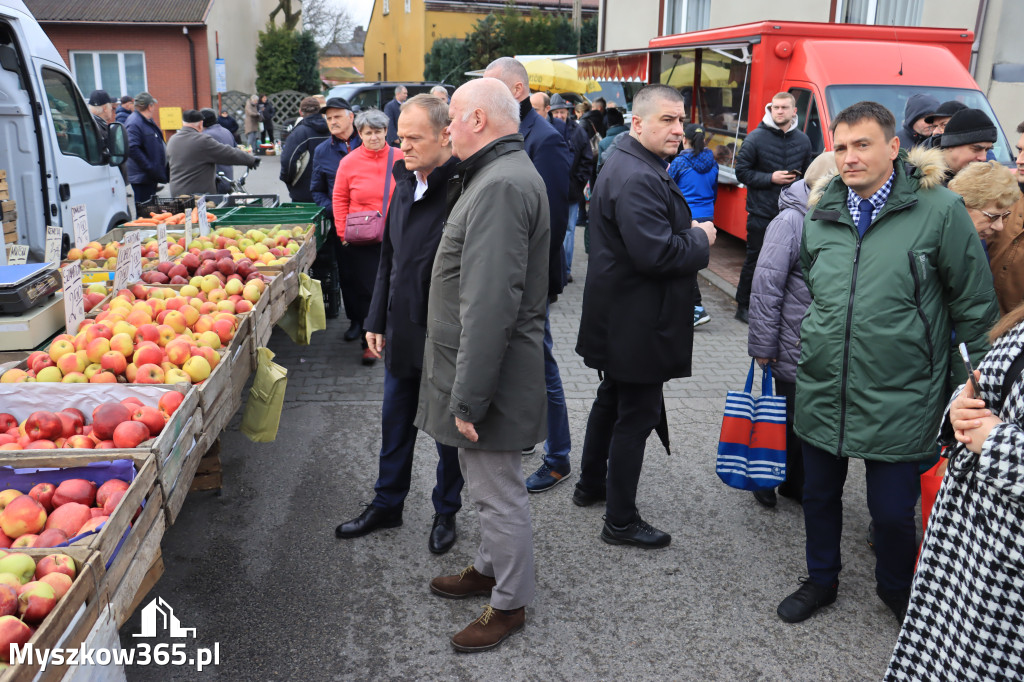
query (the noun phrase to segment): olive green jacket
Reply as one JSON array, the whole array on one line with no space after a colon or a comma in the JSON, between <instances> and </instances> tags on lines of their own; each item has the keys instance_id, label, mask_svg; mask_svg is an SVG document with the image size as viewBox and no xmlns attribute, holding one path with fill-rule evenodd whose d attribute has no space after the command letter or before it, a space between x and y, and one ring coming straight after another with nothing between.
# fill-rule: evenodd
<instances>
[{"instance_id":1,"label":"olive green jacket","mask_svg":"<svg viewBox=\"0 0 1024 682\"><path fill-rule=\"evenodd\" d=\"M936 454L935 438L947 396L951 337L955 328L957 340L966 342L973 361L979 361L988 347L986 334L999 316L992 278L983 247L960 197L941 186L945 167L940 151L914 148L908 157L903 151L894 163L895 177L890 197L861 239L847 207L847 187L837 175L816 185L804 226L800 259L812 300L801 327L801 357L798 365L794 431L806 442L840 456L892 462L921 460Z\"/></svg>"}]
</instances>

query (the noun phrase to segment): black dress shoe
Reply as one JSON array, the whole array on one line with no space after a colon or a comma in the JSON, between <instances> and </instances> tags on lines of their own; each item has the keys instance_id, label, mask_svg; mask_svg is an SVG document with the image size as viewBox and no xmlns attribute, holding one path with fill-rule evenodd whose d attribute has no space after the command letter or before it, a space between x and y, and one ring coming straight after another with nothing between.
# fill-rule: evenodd
<instances>
[{"instance_id":1,"label":"black dress shoe","mask_svg":"<svg viewBox=\"0 0 1024 682\"><path fill-rule=\"evenodd\" d=\"M748 314L748 308L745 306L739 305L734 317L735 319L747 324L749 323Z\"/></svg>"},{"instance_id":2,"label":"black dress shoe","mask_svg":"<svg viewBox=\"0 0 1024 682\"><path fill-rule=\"evenodd\" d=\"M350 342L360 338L363 332L362 321L353 321L348 329L343 336L344 340Z\"/></svg>"},{"instance_id":3,"label":"black dress shoe","mask_svg":"<svg viewBox=\"0 0 1024 682\"><path fill-rule=\"evenodd\" d=\"M453 546L457 538L456 527L455 514L446 514L436 513L434 516L432 529L429 538L428 547L429 551L435 554L444 554Z\"/></svg>"},{"instance_id":4,"label":"black dress shoe","mask_svg":"<svg viewBox=\"0 0 1024 682\"><path fill-rule=\"evenodd\" d=\"M820 608L836 602L838 583L826 586L815 583L806 578L800 578L801 587L795 592L787 597L777 608L777 613L782 620L791 623L801 622L812 616Z\"/></svg>"},{"instance_id":5,"label":"black dress shoe","mask_svg":"<svg viewBox=\"0 0 1024 682\"><path fill-rule=\"evenodd\" d=\"M883 590L880 586L876 586L876 593L879 597L893 612L900 624L904 621L909 603L911 593L909 589L890 591L892 590Z\"/></svg>"},{"instance_id":6,"label":"black dress shoe","mask_svg":"<svg viewBox=\"0 0 1024 682\"><path fill-rule=\"evenodd\" d=\"M606 496L604 492L600 494L595 494L589 493L583 490L577 485L574 490L572 497L573 503L581 507L587 507L606 500Z\"/></svg>"},{"instance_id":7,"label":"black dress shoe","mask_svg":"<svg viewBox=\"0 0 1024 682\"><path fill-rule=\"evenodd\" d=\"M772 488L753 491L753 495L757 502L768 508L774 508L777 504L777 498L775 490Z\"/></svg>"},{"instance_id":8,"label":"black dress shoe","mask_svg":"<svg viewBox=\"0 0 1024 682\"><path fill-rule=\"evenodd\" d=\"M623 527L615 526L606 520L601 533L601 539L610 544L636 546L647 549L664 547L671 543L671 534L660 531L638 517L635 521Z\"/></svg>"},{"instance_id":9,"label":"black dress shoe","mask_svg":"<svg viewBox=\"0 0 1024 682\"><path fill-rule=\"evenodd\" d=\"M362 536L381 528L392 528L401 526L403 523L401 510L390 510L371 505L367 505L366 509L356 518L341 524L336 528L336 538L353 538Z\"/></svg>"}]
</instances>

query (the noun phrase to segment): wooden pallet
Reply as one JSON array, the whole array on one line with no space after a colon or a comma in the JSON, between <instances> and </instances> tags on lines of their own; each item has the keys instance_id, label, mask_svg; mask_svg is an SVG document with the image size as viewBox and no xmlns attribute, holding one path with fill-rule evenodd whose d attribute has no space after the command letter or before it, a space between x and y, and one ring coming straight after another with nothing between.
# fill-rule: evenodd
<instances>
[{"instance_id":1,"label":"wooden pallet","mask_svg":"<svg viewBox=\"0 0 1024 682\"><path fill-rule=\"evenodd\" d=\"M220 456L220 440L218 436L213 442L211 446L200 462L190 488L190 492L218 490L222 487L222 466Z\"/></svg>"}]
</instances>

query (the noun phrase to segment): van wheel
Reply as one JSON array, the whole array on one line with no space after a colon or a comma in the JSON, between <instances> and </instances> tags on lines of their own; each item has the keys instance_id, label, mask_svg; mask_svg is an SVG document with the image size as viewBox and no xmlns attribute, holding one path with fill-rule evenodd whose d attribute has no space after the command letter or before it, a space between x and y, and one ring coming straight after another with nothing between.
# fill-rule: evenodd
<instances>
[{"instance_id":1,"label":"van wheel","mask_svg":"<svg viewBox=\"0 0 1024 682\"><path fill-rule=\"evenodd\" d=\"M126 213L118 213L113 217L108 225L107 231L108 233L115 229L119 227L123 224L131 220L130 216Z\"/></svg>"}]
</instances>

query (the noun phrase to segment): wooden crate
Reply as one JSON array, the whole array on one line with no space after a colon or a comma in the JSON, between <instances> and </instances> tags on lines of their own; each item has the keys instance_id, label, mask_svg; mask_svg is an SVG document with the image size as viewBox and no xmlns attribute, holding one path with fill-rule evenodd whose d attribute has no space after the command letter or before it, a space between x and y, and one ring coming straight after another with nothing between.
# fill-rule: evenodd
<instances>
[{"instance_id":1,"label":"wooden crate","mask_svg":"<svg viewBox=\"0 0 1024 682\"><path fill-rule=\"evenodd\" d=\"M3 237L4 244L12 244L17 242L17 229L16 222L9 222L3 223Z\"/></svg>"},{"instance_id":2,"label":"wooden crate","mask_svg":"<svg viewBox=\"0 0 1024 682\"><path fill-rule=\"evenodd\" d=\"M252 337L251 325L240 325L234 337L228 345L217 366L206 380L196 385L199 395L199 406L203 414L204 423L209 423L212 417L211 413L216 410L220 402L233 383L232 375L236 372L243 372L247 378L252 369L251 350Z\"/></svg>"},{"instance_id":3,"label":"wooden crate","mask_svg":"<svg viewBox=\"0 0 1024 682\"><path fill-rule=\"evenodd\" d=\"M103 606L100 610L96 622L83 640L86 650L104 649L113 651L121 649L118 629L110 610L109 606ZM77 665L69 669L62 678L60 682L127 682L124 665L117 665L112 662L107 665L100 665L96 663L89 665Z\"/></svg>"},{"instance_id":4,"label":"wooden crate","mask_svg":"<svg viewBox=\"0 0 1024 682\"><path fill-rule=\"evenodd\" d=\"M144 509L134 523L133 531L125 541L114 560L102 575L99 584L99 593L109 605L116 623L120 627L128 620L141 600L139 593L150 573L150 569L160 554L160 543L167 527L163 490L157 485L147 501ZM152 580L145 591L149 590L156 581Z\"/></svg>"},{"instance_id":5,"label":"wooden crate","mask_svg":"<svg viewBox=\"0 0 1024 682\"><path fill-rule=\"evenodd\" d=\"M0 221L7 222L16 220L17 216L16 201L12 200L0 200Z\"/></svg>"},{"instance_id":6,"label":"wooden crate","mask_svg":"<svg viewBox=\"0 0 1024 682\"><path fill-rule=\"evenodd\" d=\"M196 447L183 462L180 474L173 484L163 489L165 494L164 510L167 526L172 525L180 512L191 486L191 482L194 478L200 462L205 453L203 449Z\"/></svg>"},{"instance_id":7,"label":"wooden crate","mask_svg":"<svg viewBox=\"0 0 1024 682\"><path fill-rule=\"evenodd\" d=\"M194 478L190 487L190 492L196 492L214 490L219 490L222 486L222 464L220 458L220 439L216 438L200 461Z\"/></svg>"},{"instance_id":8,"label":"wooden crate","mask_svg":"<svg viewBox=\"0 0 1024 682\"><path fill-rule=\"evenodd\" d=\"M6 171L0 170L0 192L0 200L10 200L10 195L8 181L6 175Z\"/></svg>"},{"instance_id":9,"label":"wooden crate","mask_svg":"<svg viewBox=\"0 0 1024 682\"><path fill-rule=\"evenodd\" d=\"M30 549L21 550L37 559L53 554L66 554L75 561L78 572L69 590L43 622L29 641L37 651L59 648L76 648L82 643L96 622L103 600L99 587L102 570L97 554L89 550L71 547L55 549ZM32 680L43 682L61 680L70 667L66 665L50 665L40 674L40 665L36 663L24 663L7 669L0 677L1 682L28 682Z\"/></svg>"}]
</instances>

